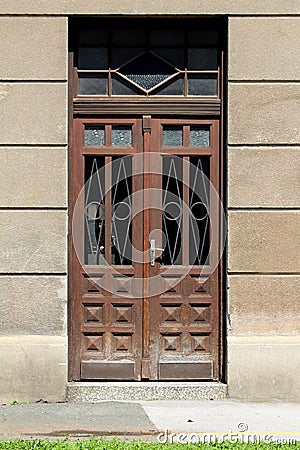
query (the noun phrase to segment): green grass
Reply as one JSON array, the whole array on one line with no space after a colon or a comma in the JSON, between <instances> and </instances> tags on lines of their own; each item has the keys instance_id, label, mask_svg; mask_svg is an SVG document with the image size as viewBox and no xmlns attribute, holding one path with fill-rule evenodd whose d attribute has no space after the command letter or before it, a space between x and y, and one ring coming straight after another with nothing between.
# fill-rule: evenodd
<instances>
[{"instance_id":1,"label":"green grass","mask_svg":"<svg viewBox=\"0 0 300 450\"><path fill-rule=\"evenodd\" d=\"M106 440L105 438L95 439L70 441L67 439L51 442L43 440L35 440L31 441L25 440L18 440L0 441L0 450L84 450L168 450L256 450L287 450L290 448L300 450L300 442L290 444L274 443L244 443L242 442L232 443L228 441L211 444L162 444L154 442L133 441L129 441L118 439Z\"/></svg>"},{"instance_id":2,"label":"green grass","mask_svg":"<svg viewBox=\"0 0 300 450\"><path fill-rule=\"evenodd\" d=\"M16 400L12 400L10 403L11 406L19 405L28 404L28 402L26 401L21 401L21 402Z\"/></svg>"}]
</instances>

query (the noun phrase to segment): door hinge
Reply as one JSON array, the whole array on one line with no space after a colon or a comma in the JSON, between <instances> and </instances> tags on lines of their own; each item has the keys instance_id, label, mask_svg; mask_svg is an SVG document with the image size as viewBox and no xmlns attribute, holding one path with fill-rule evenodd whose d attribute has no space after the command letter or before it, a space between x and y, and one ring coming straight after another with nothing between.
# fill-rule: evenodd
<instances>
[{"instance_id":1,"label":"door hinge","mask_svg":"<svg viewBox=\"0 0 300 450\"><path fill-rule=\"evenodd\" d=\"M151 133L151 115L143 115L142 119L143 123L143 133Z\"/></svg>"}]
</instances>

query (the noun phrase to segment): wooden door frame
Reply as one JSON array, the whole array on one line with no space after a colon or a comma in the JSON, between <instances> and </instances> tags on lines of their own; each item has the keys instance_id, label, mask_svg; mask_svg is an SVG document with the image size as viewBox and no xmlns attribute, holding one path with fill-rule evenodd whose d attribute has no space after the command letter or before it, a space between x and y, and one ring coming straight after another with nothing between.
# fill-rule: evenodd
<instances>
[{"instance_id":1,"label":"wooden door frame","mask_svg":"<svg viewBox=\"0 0 300 450\"><path fill-rule=\"evenodd\" d=\"M72 362L72 366L70 366L70 377L72 381L78 381L81 379L79 362L81 352L75 350L81 348L82 343L79 335L78 330L82 325L78 312L82 309L81 300L82 266L77 262L71 261L72 265L69 270L70 291L70 322L72 335L70 337L70 358ZM73 121L75 133L74 148L80 152L82 158L86 153L83 146L83 129L84 123L90 124L109 123L115 124L132 123L141 123L143 119L117 118L77 118ZM148 346L150 334L150 300L148 296L145 296L143 302L144 309L143 318L143 323L146 324L147 333L143 329L142 339L143 339L141 363L143 377L149 379L153 378L149 367L149 350ZM163 119L153 119L158 125L169 124L211 124L212 130L212 148L217 149L219 146L217 141L219 120L215 120L185 118L177 119L174 118L168 119L164 117ZM77 165L76 174L76 178L72 177L72 208L74 208L78 193L81 189L84 183L83 174L83 162L78 154L75 160ZM144 141L143 148L143 152L150 151L153 144L150 139L150 116L145 116L143 122ZM151 176L149 174L144 177L144 189L152 188ZM216 188L218 188L218 165L214 164L214 183ZM221 337L221 323L220 316L218 316L217 323L217 330L219 330L219 344ZM217 291L219 296L222 284L221 280L220 267L218 267L218 277L220 281ZM144 278L149 278L150 269L149 264L145 266ZM147 232L144 232L144 250L149 245ZM77 287L75 296L71 294L71 289L74 283ZM160 131L151 135L156 139L160 140ZM220 356L215 359L218 367L221 367L221 361ZM213 376L215 380L219 376L214 368ZM144 212L146 224L151 220ZM218 312L222 310L222 307L218 301L217 306ZM198 152L195 149L190 155L197 156ZM161 147L159 141L154 151ZM106 154L105 147L99 154ZM203 153L208 154L212 154L209 149ZM141 126L139 126L139 134L142 136ZM95 273L102 270L94 268ZM74 249L71 248L71 254L74 254ZM132 154L129 150L124 154ZM116 157L121 154L117 151ZM178 153L178 148L177 151L168 154ZM79 163L81 168L77 168ZM90 154L93 155L93 149ZM186 153L185 149L182 154Z\"/></svg>"}]
</instances>

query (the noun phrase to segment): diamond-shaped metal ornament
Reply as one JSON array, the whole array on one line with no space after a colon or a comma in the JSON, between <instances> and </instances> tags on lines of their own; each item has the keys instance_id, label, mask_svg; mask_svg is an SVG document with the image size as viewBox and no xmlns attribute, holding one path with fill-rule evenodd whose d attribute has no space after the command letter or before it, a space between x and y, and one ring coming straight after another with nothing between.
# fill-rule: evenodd
<instances>
[{"instance_id":1,"label":"diamond-shaped metal ornament","mask_svg":"<svg viewBox=\"0 0 300 450\"><path fill-rule=\"evenodd\" d=\"M163 60L158 57L151 52L147 52L130 61L130 62L122 66L118 72L124 76L128 79L147 91L150 90L173 75L177 73L176 69Z\"/></svg>"}]
</instances>

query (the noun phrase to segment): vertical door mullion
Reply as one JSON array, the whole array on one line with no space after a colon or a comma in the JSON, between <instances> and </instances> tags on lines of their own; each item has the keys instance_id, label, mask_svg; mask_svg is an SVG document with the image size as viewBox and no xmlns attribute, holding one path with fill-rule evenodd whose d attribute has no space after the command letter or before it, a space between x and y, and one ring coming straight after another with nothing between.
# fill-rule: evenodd
<instances>
[{"instance_id":1,"label":"vertical door mullion","mask_svg":"<svg viewBox=\"0 0 300 450\"><path fill-rule=\"evenodd\" d=\"M219 153L218 130L218 122L214 121L211 127L211 146L213 150L212 155L210 159L210 180L211 184L210 201L210 211L211 221L214 225L214 242L210 242L211 248L211 258L210 265L212 268L216 268L219 262L220 248L220 234L219 213L220 215L219 206L219 197L216 197L215 192L219 192Z\"/></svg>"},{"instance_id":2,"label":"vertical door mullion","mask_svg":"<svg viewBox=\"0 0 300 450\"><path fill-rule=\"evenodd\" d=\"M107 264L111 265L112 261L111 260L111 253L112 231L112 166L111 161L112 163L112 157L108 156L105 159L105 218L105 259Z\"/></svg>"},{"instance_id":3,"label":"vertical door mullion","mask_svg":"<svg viewBox=\"0 0 300 450\"><path fill-rule=\"evenodd\" d=\"M143 351L142 374L143 378L149 378L150 376L149 354L150 330L149 331L150 323L150 308L149 287L150 267L147 261L147 256L149 252L149 235L150 229L149 190L151 186L151 180L149 171L150 163L150 158L149 153L151 149L151 119L148 117L148 128L145 127L145 121L143 117L143 149L144 153L143 162L144 163L143 174L144 181L143 182L144 187L143 198L144 221L143 234L144 268L143 272L144 286L143 309Z\"/></svg>"},{"instance_id":4,"label":"vertical door mullion","mask_svg":"<svg viewBox=\"0 0 300 450\"><path fill-rule=\"evenodd\" d=\"M80 369L80 364L82 352L82 343L81 334L77 332L81 328L82 320L81 295L82 271L82 264L84 260L84 241L85 229L84 216L82 215L79 219L76 232L76 250L79 256L79 260L75 255L74 241L73 241L71 262L72 266L70 285L72 290L71 295L71 341L70 345L71 349L70 360L70 379L73 381L79 381L81 376ZM77 207L80 211L84 211L84 196L79 194L84 184L84 157L81 150L83 139L83 126L80 120L74 120L74 149L79 150L73 153L72 180L72 202L71 206L73 213L75 208L76 202L81 202Z\"/></svg>"},{"instance_id":5,"label":"vertical door mullion","mask_svg":"<svg viewBox=\"0 0 300 450\"><path fill-rule=\"evenodd\" d=\"M145 162L145 172L148 173L145 179L146 183L145 188L150 190L146 200L149 204L145 203L144 208L151 206L151 214L148 209L148 220L145 229L145 237L144 241L147 249L149 249L149 239L156 237L155 243L155 247L159 248L162 246L161 237L159 233L155 236L150 232L157 230L162 230L162 187L163 163L160 151L161 147L161 123L160 119L151 119L151 140L147 142L144 151L151 152ZM147 313L144 317L147 321L145 324L145 329L147 326L147 334L144 341L147 346L148 369L148 379L155 380L159 378L159 369L158 365L160 353L158 343L158 333L160 321L159 298L161 298L152 291L157 289L157 280L160 274L160 263L156 261L153 267L150 263L150 258L148 258L147 266L147 285L150 296L146 301Z\"/></svg>"}]
</instances>

